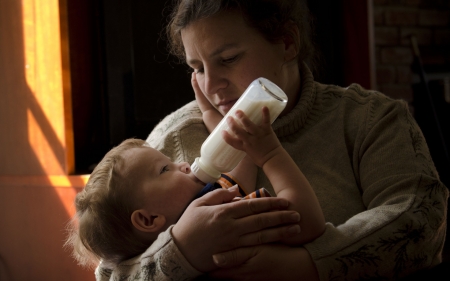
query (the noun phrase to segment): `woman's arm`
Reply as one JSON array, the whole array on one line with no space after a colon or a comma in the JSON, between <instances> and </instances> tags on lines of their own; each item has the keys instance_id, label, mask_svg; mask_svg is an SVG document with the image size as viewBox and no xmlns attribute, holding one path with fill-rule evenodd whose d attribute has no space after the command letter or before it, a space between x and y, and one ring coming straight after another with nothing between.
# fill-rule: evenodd
<instances>
[{"instance_id":1,"label":"woman's arm","mask_svg":"<svg viewBox=\"0 0 450 281\"><path fill-rule=\"evenodd\" d=\"M359 117L362 125L358 127L355 143L349 143L349 150L354 156L352 164L358 181L361 200L366 210L352 216L341 224L328 224L323 236L304 246L313 256L322 278L339 278L349 280L359 280L363 278L362 271L366 277L378 276L379 279L399 279L418 270L432 267L441 262L441 252L445 237L448 190L440 181L428 151L426 142L414 119L410 114L406 103L392 100L385 97L377 98L373 93L371 103L364 103L367 110L367 116L357 116L345 115L349 119Z\"/></svg>"},{"instance_id":2,"label":"woman's arm","mask_svg":"<svg viewBox=\"0 0 450 281\"><path fill-rule=\"evenodd\" d=\"M292 237L282 242L293 245L300 245L313 240L321 235L325 229L325 221L322 210L315 194L308 181L296 164L281 145L270 124L270 114L267 107L262 107L262 114L263 116L261 125L258 126L249 120L242 111L237 111L236 116L242 127L231 116L228 121L231 133L224 131L223 136L226 142L236 148L245 151L255 164L263 168L266 175L272 184L277 196L289 200L290 204L290 209L297 211L301 214L302 218L299 224L302 230L298 237Z\"/></svg>"},{"instance_id":3,"label":"woman's arm","mask_svg":"<svg viewBox=\"0 0 450 281\"><path fill-rule=\"evenodd\" d=\"M271 280L296 281L300 280L311 281L319 281L319 276L317 270L311 257L307 250L302 247L293 247L280 244L268 244L237 249L232 251L219 254L213 256L214 262L222 268L209 274L210 277L229 280Z\"/></svg>"}]
</instances>

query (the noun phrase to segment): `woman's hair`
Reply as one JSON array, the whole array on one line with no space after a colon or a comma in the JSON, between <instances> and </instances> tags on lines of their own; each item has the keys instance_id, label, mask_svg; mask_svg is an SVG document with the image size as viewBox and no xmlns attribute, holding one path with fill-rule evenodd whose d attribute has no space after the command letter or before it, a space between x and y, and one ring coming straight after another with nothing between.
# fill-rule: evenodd
<instances>
[{"instance_id":1,"label":"woman's hair","mask_svg":"<svg viewBox=\"0 0 450 281\"><path fill-rule=\"evenodd\" d=\"M77 195L75 200L76 214L68 226L69 235L65 245L72 248L73 255L82 266L97 266L100 260L108 264L115 264L144 252L149 246L148 242L140 241L133 233L133 227L130 219L135 199L133 192L137 188L132 188L134 177L127 176L123 171L124 163L123 153L130 149L148 146L145 141L136 139L128 139L108 152L93 171L84 189Z\"/></svg>"},{"instance_id":2,"label":"woman's hair","mask_svg":"<svg viewBox=\"0 0 450 281\"><path fill-rule=\"evenodd\" d=\"M280 39L285 36L292 36L298 44L298 61L308 63L311 69L315 71L317 58L315 45L312 39L312 27L311 16L305 0L196 0L175 0L174 7L170 16L170 20L166 27L166 34L169 44L169 49L170 53L176 56L181 60L185 60L185 53L181 36L181 30L185 28L191 23L201 19L209 17L226 10L236 10L241 12L247 24L260 32L268 41L273 42ZM295 38L288 26L293 23L299 28L299 38Z\"/></svg>"}]
</instances>

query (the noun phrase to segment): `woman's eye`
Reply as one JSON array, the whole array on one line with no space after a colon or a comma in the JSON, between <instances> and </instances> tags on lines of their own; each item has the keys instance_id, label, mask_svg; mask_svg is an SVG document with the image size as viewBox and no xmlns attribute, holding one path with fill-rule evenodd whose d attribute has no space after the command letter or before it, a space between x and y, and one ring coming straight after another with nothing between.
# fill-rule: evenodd
<instances>
[{"instance_id":1,"label":"woman's eye","mask_svg":"<svg viewBox=\"0 0 450 281\"><path fill-rule=\"evenodd\" d=\"M205 72L204 71L204 69L202 68L197 69L190 67L189 66L189 70L188 73L192 73L193 72L197 74Z\"/></svg>"},{"instance_id":2,"label":"woman's eye","mask_svg":"<svg viewBox=\"0 0 450 281\"><path fill-rule=\"evenodd\" d=\"M162 170L161 168L160 174L164 174L162 173L169 171L169 169L168 165L164 165L166 166L162 167Z\"/></svg>"},{"instance_id":3,"label":"woman's eye","mask_svg":"<svg viewBox=\"0 0 450 281\"><path fill-rule=\"evenodd\" d=\"M232 57L231 57L224 59L223 58L223 63L231 63L237 60L238 56L237 55Z\"/></svg>"}]
</instances>

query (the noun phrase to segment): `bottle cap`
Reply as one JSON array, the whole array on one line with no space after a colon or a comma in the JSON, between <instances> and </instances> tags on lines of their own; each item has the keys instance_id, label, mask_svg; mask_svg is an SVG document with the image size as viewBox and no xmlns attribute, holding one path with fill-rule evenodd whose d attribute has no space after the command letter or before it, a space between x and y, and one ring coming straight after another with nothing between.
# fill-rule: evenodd
<instances>
[{"instance_id":1,"label":"bottle cap","mask_svg":"<svg viewBox=\"0 0 450 281\"><path fill-rule=\"evenodd\" d=\"M194 162L191 166L191 170L196 177L201 181L205 183L212 183L218 180L221 176L220 172L207 171L212 169L208 169L202 165L199 157L197 157Z\"/></svg>"}]
</instances>

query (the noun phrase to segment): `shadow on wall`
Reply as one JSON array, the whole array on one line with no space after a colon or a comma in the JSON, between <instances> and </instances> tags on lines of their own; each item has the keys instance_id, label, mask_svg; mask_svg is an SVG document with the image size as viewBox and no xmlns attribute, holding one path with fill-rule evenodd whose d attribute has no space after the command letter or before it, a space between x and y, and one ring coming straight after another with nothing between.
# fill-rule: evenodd
<instances>
[{"instance_id":1,"label":"shadow on wall","mask_svg":"<svg viewBox=\"0 0 450 281\"><path fill-rule=\"evenodd\" d=\"M7 267L6 263L2 257L0 255L0 280L12 280L11 274Z\"/></svg>"}]
</instances>

